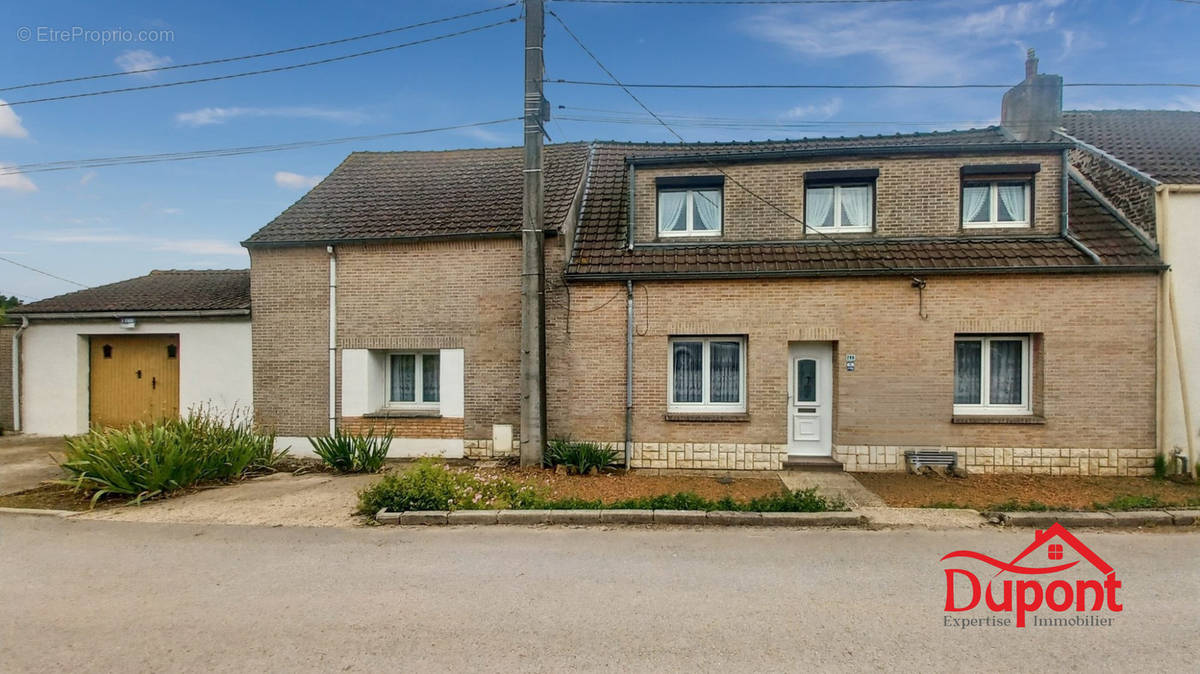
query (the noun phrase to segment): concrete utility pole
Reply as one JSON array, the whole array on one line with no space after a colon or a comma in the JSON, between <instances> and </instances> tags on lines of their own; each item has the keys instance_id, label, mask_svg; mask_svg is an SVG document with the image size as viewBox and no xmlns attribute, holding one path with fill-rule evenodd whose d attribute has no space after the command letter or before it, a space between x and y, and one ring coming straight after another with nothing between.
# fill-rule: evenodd
<instances>
[{"instance_id":1,"label":"concrete utility pole","mask_svg":"<svg viewBox=\"0 0 1200 674\"><path fill-rule=\"evenodd\" d=\"M520 462L522 466L541 465L546 437L546 383L544 265L544 191L542 167L543 143L542 124L546 109L543 93L544 66L543 51L544 29L544 0L525 0L524 175L522 236L521 317L521 387Z\"/></svg>"}]
</instances>

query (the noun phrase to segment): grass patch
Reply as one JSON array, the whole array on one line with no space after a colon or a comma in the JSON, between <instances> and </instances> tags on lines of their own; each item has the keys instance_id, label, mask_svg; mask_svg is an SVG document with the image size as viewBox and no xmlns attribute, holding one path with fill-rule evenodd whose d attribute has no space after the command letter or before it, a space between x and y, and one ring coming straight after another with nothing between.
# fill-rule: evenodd
<instances>
[{"instance_id":1,"label":"grass patch","mask_svg":"<svg viewBox=\"0 0 1200 674\"><path fill-rule=\"evenodd\" d=\"M225 418L204 409L191 411L186 418L162 420L151 424L140 423L121 429L95 429L84 435L66 439L65 459L60 465L71 477L57 482L91 496L92 505L105 496L123 496L136 503L202 483L229 481L254 470L271 467L285 453L274 450L274 434L257 431L250 422L242 420L236 411Z\"/></svg>"},{"instance_id":2,"label":"grass patch","mask_svg":"<svg viewBox=\"0 0 1200 674\"><path fill-rule=\"evenodd\" d=\"M1041 512L1050 511L1051 507L1046 504L1039 501L1033 500L1022 502L1016 499L1010 499L1006 501L988 506L985 510L992 511L1006 512L1027 511L1032 511Z\"/></svg>"},{"instance_id":3,"label":"grass patch","mask_svg":"<svg viewBox=\"0 0 1200 674\"><path fill-rule=\"evenodd\" d=\"M779 492L742 501L728 497L709 499L690 492L683 492L617 500L609 503L600 500L571 497L554 499L547 496L545 489L501 476L480 477L466 469L452 469L430 459L422 459L403 473L385 475L382 479L359 493L359 513L373 514L383 508L395 512L411 510L530 509L582 510L587 509L632 509L788 512L821 512L847 509L841 499L828 499L818 494L815 488L793 492L781 488Z\"/></svg>"}]
</instances>

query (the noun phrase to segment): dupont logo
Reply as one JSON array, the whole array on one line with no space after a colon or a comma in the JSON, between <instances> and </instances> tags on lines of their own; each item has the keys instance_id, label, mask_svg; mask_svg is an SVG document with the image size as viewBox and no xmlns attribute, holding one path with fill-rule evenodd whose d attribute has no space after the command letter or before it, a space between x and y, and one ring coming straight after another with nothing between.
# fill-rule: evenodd
<instances>
[{"instance_id":1,"label":"dupont logo","mask_svg":"<svg viewBox=\"0 0 1200 674\"><path fill-rule=\"evenodd\" d=\"M1012 626L1014 618L1016 627L1046 627L1110 626L1114 619L1111 614L1124 610L1116 594L1122 585L1112 567L1061 525L1056 522L1046 530L1036 532L1032 543L1008 563L978 552L961 550L946 554L941 561L954 560L964 568L944 568L946 583L944 626L960 628ZM956 616L969 611L976 611L969 616Z\"/></svg>"}]
</instances>

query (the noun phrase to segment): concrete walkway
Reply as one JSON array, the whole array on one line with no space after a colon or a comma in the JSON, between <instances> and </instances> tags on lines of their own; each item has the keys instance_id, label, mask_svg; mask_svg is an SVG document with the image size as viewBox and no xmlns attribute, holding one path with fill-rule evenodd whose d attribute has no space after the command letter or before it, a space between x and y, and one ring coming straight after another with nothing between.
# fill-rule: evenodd
<instances>
[{"instance_id":1,"label":"concrete walkway","mask_svg":"<svg viewBox=\"0 0 1200 674\"><path fill-rule=\"evenodd\" d=\"M61 437L14 435L0 437L0 496L35 488L45 481L64 477L64 473L58 466L56 459L61 459L65 443Z\"/></svg>"},{"instance_id":2,"label":"concrete walkway","mask_svg":"<svg viewBox=\"0 0 1200 674\"><path fill-rule=\"evenodd\" d=\"M884 507L885 503L879 496L869 490L854 478L850 473L838 471L781 471L780 476L786 487L793 492L804 489L817 488L818 494L828 497L839 497L853 510L870 507Z\"/></svg>"}]
</instances>

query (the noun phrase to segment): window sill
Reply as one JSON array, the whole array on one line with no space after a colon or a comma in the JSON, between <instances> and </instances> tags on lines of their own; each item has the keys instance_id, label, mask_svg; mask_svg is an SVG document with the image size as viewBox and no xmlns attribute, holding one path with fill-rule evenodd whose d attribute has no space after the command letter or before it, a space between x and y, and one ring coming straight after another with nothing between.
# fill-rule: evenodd
<instances>
[{"instance_id":1,"label":"window sill","mask_svg":"<svg viewBox=\"0 0 1200 674\"><path fill-rule=\"evenodd\" d=\"M954 414L951 420L953 424L997 424L1020 425L1042 425L1046 423L1045 418L1037 415L966 415Z\"/></svg>"},{"instance_id":2,"label":"window sill","mask_svg":"<svg viewBox=\"0 0 1200 674\"><path fill-rule=\"evenodd\" d=\"M1027 222L1019 223L996 222L994 223L962 223L962 229L967 230L1009 229L1030 229L1031 225Z\"/></svg>"},{"instance_id":3,"label":"window sill","mask_svg":"<svg viewBox=\"0 0 1200 674\"><path fill-rule=\"evenodd\" d=\"M439 418L442 416L439 409L382 409L375 412L364 414L362 418Z\"/></svg>"},{"instance_id":4,"label":"window sill","mask_svg":"<svg viewBox=\"0 0 1200 674\"><path fill-rule=\"evenodd\" d=\"M750 422L750 415L747 413L718 413L712 412L702 413L698 412L694 413L688 412L669 412L664 415L664 420L671 422Z\"/></svg>"}]
</instances>

